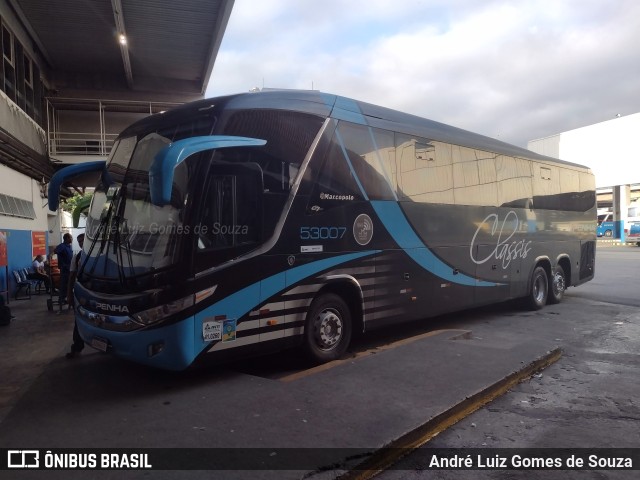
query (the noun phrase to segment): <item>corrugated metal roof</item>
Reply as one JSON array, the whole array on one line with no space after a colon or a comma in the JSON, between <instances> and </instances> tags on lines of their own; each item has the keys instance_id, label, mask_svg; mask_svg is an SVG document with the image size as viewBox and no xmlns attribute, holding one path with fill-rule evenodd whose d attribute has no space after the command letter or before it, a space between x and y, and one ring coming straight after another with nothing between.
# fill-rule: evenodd
<instances>
[{"instance_id":1,"label":"corrugated metal roof","mask_svg":"<svg viewBox=\"0 0 640 480\"><path fill-rule=\"evenodd\" d=\"M63 0L8 0L28 24L53 73L92 77L117 75L125 79L126 75L114 12L121 6L121 14L127 37L127 51L131 67L131 87L137 90L170 84L190 93L203 93L206 88L213 65L233 4L233 0Z\"/></svg>"}]
</instances>

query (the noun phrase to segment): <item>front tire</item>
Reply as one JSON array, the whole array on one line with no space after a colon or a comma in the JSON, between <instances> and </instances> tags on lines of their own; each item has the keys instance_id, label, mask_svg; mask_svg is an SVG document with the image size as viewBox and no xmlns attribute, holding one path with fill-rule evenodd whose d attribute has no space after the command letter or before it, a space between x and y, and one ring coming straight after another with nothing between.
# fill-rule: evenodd
<instances>
[{"instance_id":1,"label":"front tire","mask_svg":"<svg viewBox=\"0 0 640 480\"><path fill-rule=\"evenodd\" d=\"M563 268L558 264L552 277L549 286L548 299L548 303L553 304L561 303L560 302L563 298L566 287L566 276Z\"/></svg>"},{"instance_id":2,"label":"front tire","mask_svg":"<svg viewBox=\"0 0 640 480\"><path fill-rule=\"evenodd\" d=\"M527 298L527 305L532 310L539 310L546 305L549 291L549 281L545 269L538 265L534 270L531 278L529 294Z\"/></svg>"},{"instance_id":3,"label":"front tire","mask_svg":"<svg viewBox=\"0 0 640 480\"><path fill-rule=\"evenodd\" d=\"M315 299L311 305L305 325L304 342L304 348L307 355L316 363L325 363L340 358L345 352L350 342L352 330L351 312L348 306L340 296L332 293L326 293Z\"/></svg>"}]
</instances>

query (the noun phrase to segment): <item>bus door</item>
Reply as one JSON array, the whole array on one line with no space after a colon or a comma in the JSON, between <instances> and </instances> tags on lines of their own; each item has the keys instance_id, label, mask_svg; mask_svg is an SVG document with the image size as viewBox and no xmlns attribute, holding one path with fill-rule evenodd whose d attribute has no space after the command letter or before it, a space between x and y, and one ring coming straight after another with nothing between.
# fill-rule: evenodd
<instances>
[{"instance_id":1,"label":"bus door","mask_svg":"<svg viewBox=\"0 0 640 480\"><path fill-rule=\"evenodd\" d=\"M263 176L261 167L254 163L247 162L234 165L229 163L213 163L205 184L205 192L200 221L194 228L198 236L199 255L197 260L202 268L228 263L257 248L263 240ZM283 307L276 305L265 305L264 308L250 311L248 321L238 325L238 318L226 318L223 327L223 341L236 342L236 329L238 333L236 345L241 343L243 337L250 338L259 332L260 341L284 336L284 329L271 327L281 324L281 320L273 323L274 315L280 315ZM231 264L226 271L227 281L232 284L237 284L243 293L239 300L243 305L234 306L234 310L243 311L243 306L260 305L276 291L281 290L284 286L284 279L281 285L273 285L274 280L269 279L269 285L264 285L264 281L256 283L243 279L250 279L256 274L254 262Z\"/></svg>"}]
</instances>

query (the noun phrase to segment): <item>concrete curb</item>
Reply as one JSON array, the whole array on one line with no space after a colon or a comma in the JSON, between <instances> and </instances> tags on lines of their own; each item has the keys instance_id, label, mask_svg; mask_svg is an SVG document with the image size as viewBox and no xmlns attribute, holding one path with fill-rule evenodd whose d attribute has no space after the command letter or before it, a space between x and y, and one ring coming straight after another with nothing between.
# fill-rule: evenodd
<instances>
[{"instance_id":1,"label":"concrete curb","mask_svg":"<svg viewBox=\"0 0 640 480\"><path fill-rule=\"evenodd\" d=\"M425 444L438 434L505 393L514 386L530 377L537 372L544 369L559 360L562 355L561 347L557 347L495 383L474 394L440 414L435 416L422 425L393 441L386 446L376 451L365 461L343 474L337 477L338 480L367 480L394 464L404 457Z\"/></svg>"},{"instance_id":2,"label":"concrete curb","mask_svg":"<svg viewBox=\"0 0 640 480\"><path fill-rule=\"evenodd\" d=\"M622 242L619 240L610 240L598 239L597 241L597 245L602 247L615 246L620 246L633 247L637 246L638 241L637 240L626 242Z\"/></svg>"}]
</instances>

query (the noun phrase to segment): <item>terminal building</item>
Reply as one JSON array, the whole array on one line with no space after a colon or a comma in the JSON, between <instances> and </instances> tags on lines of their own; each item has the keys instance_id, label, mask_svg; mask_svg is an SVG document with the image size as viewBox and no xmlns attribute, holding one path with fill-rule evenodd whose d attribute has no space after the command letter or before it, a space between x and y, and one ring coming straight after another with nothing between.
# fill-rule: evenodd
<instances>
[{"instance_id":1,"label":"terminal building","mask_svg":"<svg viewBox=\"0 0 640 480\"><path fill-rule=\"evenodd\" d=\"M614 231L602 230L625 242L629 227L629 222L640 221L640 152L637 147L637 136L640 131L640 113L624 116L620 115L615 118L595 124L534 140L528 141L528 149L541 154L580 164L589 166L595 174L598 201L599 217L604 219L609 212L613 220Z\"/></svg>"},{"instance_id":2,"label":"terminal building","mask_svg":"<svg viewBox=\"0 0 640 480\"><path fill-rule=\"evenodd\" d=\"M72 163L106 159L116 135L131 123L147 115L160 112L189 101L203 98L233 6L233 0L155 0L151 3L132 0L93 0L89 2L51 2L47 0L0 0L0 20L2 60L0 64L0 292L9 293L15 290L13 271L30 266L35 254L46 254L61 241L60 214L49 214L47 206L47 184L57 169ZM67 196L83 191L83 186L75 185L64 190Z\"/></svg>"}]
</instances>

